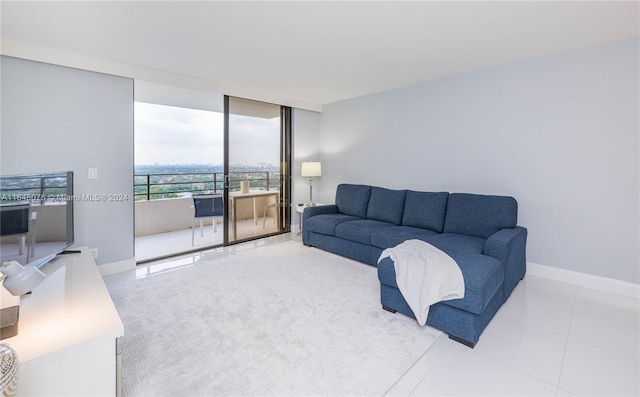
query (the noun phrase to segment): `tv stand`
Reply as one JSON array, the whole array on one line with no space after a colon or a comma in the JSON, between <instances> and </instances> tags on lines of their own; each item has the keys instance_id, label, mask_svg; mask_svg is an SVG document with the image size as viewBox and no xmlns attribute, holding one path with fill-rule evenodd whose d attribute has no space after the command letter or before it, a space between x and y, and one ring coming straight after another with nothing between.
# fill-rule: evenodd
<instances>
[{"instance_id":1,"label":"tv stand","mask_svg":"<svg viewBox=\"0 0 640 397\"><path fill-rule=\"evenodd\" d=\"M82 250L74 249L65 249L59 253L59 255L74 254L78 254L82 252Z\"/></svg>"},{"instance_id":2,"label":"tv stand","mask_svg":"<svg viewBox=\"0 0 640 397\"><path fill-rule=\"evenodd\" d=\"M16 396L37 395L91 396L116 396L118 388L117 380L118 374L117 339L124 334L124 328L96 265L88 249L82 248L77 255L65 255L57 257L40 268L47 276L44 282L32 290L32 294L21 296L20 319L18 325L18 335L2 340L16 351L20 365Z\"/></svg>"}]
</instances>

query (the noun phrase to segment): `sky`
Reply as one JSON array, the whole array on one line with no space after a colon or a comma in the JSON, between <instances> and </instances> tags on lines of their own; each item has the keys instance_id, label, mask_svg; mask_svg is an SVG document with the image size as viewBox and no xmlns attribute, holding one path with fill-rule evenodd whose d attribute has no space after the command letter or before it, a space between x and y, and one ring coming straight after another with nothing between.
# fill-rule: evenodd
<instances>
[{"instance_id":1,"label":"sky","mask_svg":"<svg viewBox=\"0 0 640 397\"><path fill-rule=\"evenodd\" d=\"M221 113L138 102L135 102L135 165L166 164L222 164L224 153L223 141L224 137L223 125L225 116ZM279 164L279 151L280 141L279 128L280 122L279 118L269 119L232 115L230 119L230 164L239 164L254 165L262 163Z\"/></svg>"}]
</instances>

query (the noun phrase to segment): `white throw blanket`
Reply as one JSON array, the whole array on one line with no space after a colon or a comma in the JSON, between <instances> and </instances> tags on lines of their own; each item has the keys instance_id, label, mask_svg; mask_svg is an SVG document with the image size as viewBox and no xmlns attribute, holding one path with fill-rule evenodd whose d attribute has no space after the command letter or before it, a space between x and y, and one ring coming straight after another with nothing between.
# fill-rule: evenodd
<instances>
[{"instance_id":1,"label":"white throw blanket","mask_svg":"<svg viewBox=\"0 0 640 397\"><path fill-rule=\"evenodd\" d=\"M431 305L441 301L455 299L464 297L464 280L460 269L456 262L444 252L430 244L420 240L413 239L404 242L392 248L384 249L377 263L386 257L393 259L398 288L412 310L419 324L425 325Z\"/></svg>"}]
</instances>

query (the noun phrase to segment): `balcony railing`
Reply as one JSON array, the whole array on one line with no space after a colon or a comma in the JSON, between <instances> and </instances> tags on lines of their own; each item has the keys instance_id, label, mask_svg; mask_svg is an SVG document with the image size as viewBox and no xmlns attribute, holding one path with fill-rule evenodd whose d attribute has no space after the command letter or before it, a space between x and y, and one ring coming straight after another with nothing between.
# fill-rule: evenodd
<instances>
[{"instance_id":1,"label":"balcony railing","mask_svg":"<svg viewBox=\"0 0 640 397\"><path fill-rule=\"evenodd\" d=\"M191 173L172 173L134 174L134 195L136 201L183 197L189 194L209 194L222 193L224 186L224 174L220 172L195 172ZM252 189L269 190L280 186L280 173L269 171L246 171L242 172L229 172L229 187L231 191L240 190L240 181L249 181Z\"/></svg>"},{"instance_id":2,"label":"balcony railing","mask_svg":"<svg viewBox=\"0 0 640 397\"><path fill-rule=\"evenodd\" d=\"M0 178L0 200L2 204L20 203L24 203L28 202L33 205L57 204L61 204L74 198L69 197L68 176L64 173L59 174L39 174L19 176L9 176Z\"/></svg>"}]
</instances>

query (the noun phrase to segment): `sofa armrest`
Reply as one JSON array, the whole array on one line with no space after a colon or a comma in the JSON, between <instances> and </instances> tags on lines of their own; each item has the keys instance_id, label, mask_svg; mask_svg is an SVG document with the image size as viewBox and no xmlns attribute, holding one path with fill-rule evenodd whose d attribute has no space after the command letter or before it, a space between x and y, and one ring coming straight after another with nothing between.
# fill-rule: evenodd
<instances>
[{"instance_id":1,"label":"sofa armrest","mask_svg":"<svg viewBox=\"0 0 640 397\"><path fill-rule=\"evenodd\" d=\"M309 233L304 231L306 230L305 226L304 226L307 220L314 216L325 214L334 214L338 213L338 207L334 203L329 205L321 205L308 207L304 208L302 216L302 238L303 244L308 245L309 237Z\"/></svg>"},{"instance_id":2,"label":"sofa armrest","mask_svg":"<svg viewBox=\"0 0 640 397\"><path fill-rule=\"evenodd\" d=\"M326 214L333 214L338 213L338 209L337 205L333 204L327 205L319 205L307 207L306 206L303 212L303 221L309 218L317 215Z\"/></svg>"},{"instance_id":3,"label":"sofa armrest","mask_svg":"<svg viewBox=\"0 0 640 397\"><path fill-rule=\"evenodd\" d=\"M486 240L482 254L493 257L501 261L505 265L504 274L504 301L508 298L513 290L520 280L524 278L526 271L526 249L527 229L523 227L517 226L516 227L502 229L492 235Z\"/></svg>"}]
</instances>

